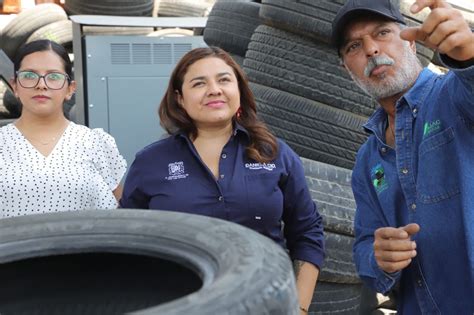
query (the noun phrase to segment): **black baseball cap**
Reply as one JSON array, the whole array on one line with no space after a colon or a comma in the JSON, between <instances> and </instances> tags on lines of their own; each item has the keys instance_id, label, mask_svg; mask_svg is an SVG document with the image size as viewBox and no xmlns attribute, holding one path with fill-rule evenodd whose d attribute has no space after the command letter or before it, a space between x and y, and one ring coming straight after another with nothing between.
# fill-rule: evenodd
<instances>
[{"instance_id":1,"label":"black baseball cap","mask_svg":"<svg viewBox=\"0 0 474 315\"><path fill-rule=\"evenodd\" d=\"M354 17L358 16L362 13L366 12L382 16L390 20L404 24L406 24L402 15L397 7L389 0L348 0L342 8L338 12L332 23L332 35L331 37L332 43L338 52L344 40L344 33L346 26Z\"/></svg>"}]
</instances>

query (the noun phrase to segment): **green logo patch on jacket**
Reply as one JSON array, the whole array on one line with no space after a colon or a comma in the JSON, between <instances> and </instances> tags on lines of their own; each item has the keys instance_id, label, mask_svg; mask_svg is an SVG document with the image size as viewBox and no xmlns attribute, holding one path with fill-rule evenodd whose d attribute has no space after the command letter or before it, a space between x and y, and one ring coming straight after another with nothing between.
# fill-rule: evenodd
<instances>
[{"instance_id":1,"label":"green logo patch on jacket","mask_svg":"<svg viewBox=\"0 0 474 315\"><path fill-rule=\"evenodd\" d=\"M427 122L424 124L423 133L423 137L425 137L435 132L440 130L442 125L440 120L438 118L438 120Z\"/></svg>"},{"instance_id":2,"label":"green logo patch on jacket","mask_svg":"<svg viewBox=\"0 0 474 315\"><path fill-rule=\"evenodd\" d=\"M371 177L373 185L377 193L378 194L379 194L388 188L388 184L385 177L385 173L383 168L380 163L376 165L376 166L372 168L371 173Z\"/></svg>"}]
</instances>

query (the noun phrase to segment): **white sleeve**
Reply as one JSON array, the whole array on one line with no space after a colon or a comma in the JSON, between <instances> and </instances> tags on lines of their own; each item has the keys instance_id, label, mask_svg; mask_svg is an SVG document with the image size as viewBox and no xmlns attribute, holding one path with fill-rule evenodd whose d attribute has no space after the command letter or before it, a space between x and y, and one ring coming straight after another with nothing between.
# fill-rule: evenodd
<instances>
[{"instance_id":1,"label":"white sleeve","mask_svg":"<svg viewBox=\"0 0 474 315\"><path fill-rule=\"evenodd\" d=\"M93 160L96 168L99 172L111 190L115 190L119 184L126 171L127 164L124 158L119 152L114 138L101 128L92 129L98 142L97 147L98 151Z\"/></svg>"}]
</instances>

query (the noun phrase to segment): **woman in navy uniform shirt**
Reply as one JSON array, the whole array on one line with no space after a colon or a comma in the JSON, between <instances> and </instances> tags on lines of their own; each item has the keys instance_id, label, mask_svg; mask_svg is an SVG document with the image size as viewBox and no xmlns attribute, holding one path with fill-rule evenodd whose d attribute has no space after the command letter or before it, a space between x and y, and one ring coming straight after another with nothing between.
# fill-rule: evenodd
<instances>
[{"instance_id":1,"label":"woman in navy uniform shirt","mask_svg":"<svg viewBox=\"0 0 474 315\"><path fill-rule=\"evenodd\" d=\"M255 101L242 70L227 53L216 47L193 49L182 58L171 75L170 82L159 109L161 123L171 136L151 144L138 153L129 171L120 203L123 208L157 209L192 213L214 217L242 224L272 239L287 249L296 267L297 286L302 314L308 309L324 255L324 245L322 221L307 187L301 160L287 145L273 136L265 125L257 118Z\"/></svg>"}]
</instances>

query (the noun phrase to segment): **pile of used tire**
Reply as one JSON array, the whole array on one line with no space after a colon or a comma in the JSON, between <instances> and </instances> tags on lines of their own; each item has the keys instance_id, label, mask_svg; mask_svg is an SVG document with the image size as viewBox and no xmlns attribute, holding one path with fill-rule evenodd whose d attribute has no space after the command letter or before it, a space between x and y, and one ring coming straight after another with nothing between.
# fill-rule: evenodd
<instances>
[{"instance_id":1,"label":"pile of used tire","mask_svg":"<svg viewBox=\"0 0 474 315\"><path fill-rule=\"evenodd\" d=\"M394 301L380 296L362 287L352 260L352 247L354 240L353 220L355 213L355 204L350 184L352 169L357 151L367 136L361 127L377 107L376 102L356 86L340 64L339 56L330 45L331 23L337 12L346 0L302 0L298 1L276 0L264 0L260 1L240 0L235 1L217 0L209 15L203 38L207 44L220 47L229 52L244 69L251 83L251 87L257 100L258 113L275 134L289 144L302 158L308 184L313 197L323 218L327 250L327 257L319 279L309 314L378 314L382 308L395 309ZM419 25L426 15L414 15L408 12L412 1L396 0L409 26ZM433 51L417 43L418 57L423 65L429 65L433 58Z\"/></svg>"}]
</instances>

